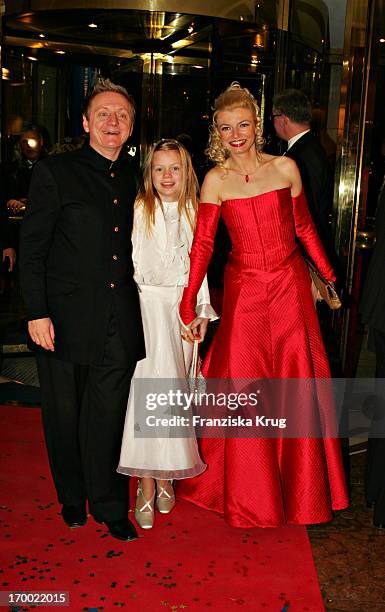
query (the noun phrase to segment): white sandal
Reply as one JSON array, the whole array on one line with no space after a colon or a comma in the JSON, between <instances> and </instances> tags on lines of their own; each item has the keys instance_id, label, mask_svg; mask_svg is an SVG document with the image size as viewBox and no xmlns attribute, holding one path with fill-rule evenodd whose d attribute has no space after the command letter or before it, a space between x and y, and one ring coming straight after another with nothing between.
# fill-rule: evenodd
<instances>
[{"instance_id":1,"label":"white sandal","mask_svg":"<svg viewBox=\"0 0 385 612\"><path fill-rule=\"evenodd\" d=\"M137 495L136 499L135 516L136 521L142 529L152 529L154 522L154 507L155 489L151 499L146 501L141 485L140 481L138 481Z\"/></svg>"},{"instance_id":2,"label":"white sandal","mask_svg":"<svg viewBox=\"0 0 385 612\"><path fill-rule=\"evenodd\" d=\"M174 492L171 494L162 486L157 483L157 492L156 505L159 512L163 514L167 514L171 512L175 505L175 497ZM172 481L170 481L171 486L172 488ZM159 491L160 488L160 493Z\"/></svg>"}]
</instances>

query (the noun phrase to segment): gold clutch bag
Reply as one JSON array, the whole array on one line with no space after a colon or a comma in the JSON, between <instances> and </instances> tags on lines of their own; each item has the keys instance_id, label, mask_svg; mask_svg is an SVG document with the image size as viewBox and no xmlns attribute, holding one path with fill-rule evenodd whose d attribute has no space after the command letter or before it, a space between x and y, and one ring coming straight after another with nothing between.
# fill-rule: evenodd
<instances>
[{"instance_id":1,"label":"gold clutch bag","mask_svg":"<svg viewBox=\"0 0 385 612\"><path fill-rule=\"evenodd\" d=\"M325 279L322 276L319 272L311 262L307 260L307 264L312 281L318 292L319 298L320 300L324 300L333 311L340 308L342 304L340 299L333 285Z\"/></svg>"}]
</instances>

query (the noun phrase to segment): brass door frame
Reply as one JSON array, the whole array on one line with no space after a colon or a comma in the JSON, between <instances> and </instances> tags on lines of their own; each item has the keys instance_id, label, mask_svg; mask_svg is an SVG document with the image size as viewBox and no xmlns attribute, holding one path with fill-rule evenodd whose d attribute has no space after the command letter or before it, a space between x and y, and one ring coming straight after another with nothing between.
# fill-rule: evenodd
<instances>
[{"instance_id":1,"label":"brass door frame","mask_svg":"<svg viewBox=\"0 0 385 612\"><path fill-rule=\"evenodd\" d=\"M275 73L274 90L276 92L283 90L285 86L288 51L289 26L290 10L292 0L279 0L278 7L277 29L278 29Z\"/></svg>"},{"instance_id":2,"label":"brass door frame","mask_svg":"<svg viewBox=\"0 0 385 612\"><path fill-rule=\"evenodd\" d=\"M341 95L338 123L337 157L340 161L340 173L336 172L335 192L336 236L336 245L345 274L347 290L351 293L355 266L359 211L364 196L362 192L364 163L364 140L369 84L371 52L371 39L374 1L370 0L349 0L346 14ZM343 312L342 335L340 349L343 367L345 366L347 355L347 346L351 311L348 309Z\"/></svg>"}]
</instances>

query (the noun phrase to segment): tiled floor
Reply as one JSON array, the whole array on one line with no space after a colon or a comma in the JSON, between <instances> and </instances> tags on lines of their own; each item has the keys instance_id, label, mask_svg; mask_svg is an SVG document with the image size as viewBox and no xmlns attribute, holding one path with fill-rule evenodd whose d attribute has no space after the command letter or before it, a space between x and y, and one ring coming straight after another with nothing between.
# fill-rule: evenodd
<instances>
[{"instance_id":1,"label":"tiled floor","mask_svg":"<svg viewBox=\"0 0 385 612\"><path fill-rule=\"evenodd\" d=\"M350 510L338 512L333 523L327 525L313 526L307 530L312 544L313 554L326 609L341 612L385 612L385 530L378 530L372 526L372 512L366 508L363 490L363 483L365 452L351 456L352 504Z\"/></svg>"},{"instance_id":2,"label":"tiled floor","mask_svg":"<svg viewBox=\"0 0 385 612\"><path fill-rule=\"evenodd\" d=\"M364 473L366 453L359 451L366 447L367 436L356 435L350 439L351 449L354 454L350 455L351 483L351 507L347 510L336 513L335 520L329 524L309 527L308 532L312 547L314 559L326 610L338 612L385 612L385 531L374 528L372 524L372 510L367 509L364 496ZM356 377L362 379L369 379L374 376L375 364L375 354L367 350L367 334L362 341ZM356 454L353 449L358 449Z\"/></svg>"}]
</instances>

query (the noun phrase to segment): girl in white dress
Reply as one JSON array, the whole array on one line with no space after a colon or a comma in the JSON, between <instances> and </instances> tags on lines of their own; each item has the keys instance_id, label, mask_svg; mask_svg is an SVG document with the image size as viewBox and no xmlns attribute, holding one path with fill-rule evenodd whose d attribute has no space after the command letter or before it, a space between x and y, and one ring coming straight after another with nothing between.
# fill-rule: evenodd
<instances>
[{"instance_id":1,"label":"girl in white dress","mask_svg":"<svg viewBox=\"0 0 385 612\"><path fill-rule=\"evenodd\" d=\"M138 285L146 346L146 358L137 364L133 378L127 411L118 472L139 477L135 513L136 520L142 528L152 528L154 520L154 501L160 513L169 513L176 503L171 480L193 477L204 471L206 467L200 458L195 437L173 438L160 437L146 438L135 437L135 432L138 428L134 412L134 379L186 379L191 362L193 346L181 338L178 314L179 303L189 275L189 252L191 248L197 208L197 196L198 184L188 152L177 140L161 140L151 150L145 162L143 187L139 193L135 204L134 223L132 238L135 279ZM209 319L214 320L217 316L211 306L206 278L197 297L197 315L204 319L201 328L202 340Z\"/></svg>"}]
</instances>

